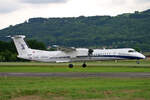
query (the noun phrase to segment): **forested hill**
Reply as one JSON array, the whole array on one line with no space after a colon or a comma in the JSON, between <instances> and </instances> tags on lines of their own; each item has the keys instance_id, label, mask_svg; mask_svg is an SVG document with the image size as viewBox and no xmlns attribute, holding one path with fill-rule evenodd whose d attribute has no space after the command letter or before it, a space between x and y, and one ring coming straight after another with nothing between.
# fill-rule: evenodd
<instances>
[{"instance_id":1,"label":"forested hill","mask_svg":"<svg viewBox=\"0 0 150 100\"><path fill-rule=\"evenodd\" d=\"M135 13L122 14L114 17L110 16L100 16L84 17L84 16L68 18L32 18L25 22L14 26L9 26L9 27L2 30L0 30L0 36L23 34L27 36L27 38L37 39L38 41L42 41L47 45L51 45L55 44L63 46L87 47L100 47L117 48L128 47L139 48L143 50L144 51L150 51L150 10L145 10L147 11L140 12L136 11ZM5 39L0 37L0 41L1 40Z\"/></svg>"}]
</instances>

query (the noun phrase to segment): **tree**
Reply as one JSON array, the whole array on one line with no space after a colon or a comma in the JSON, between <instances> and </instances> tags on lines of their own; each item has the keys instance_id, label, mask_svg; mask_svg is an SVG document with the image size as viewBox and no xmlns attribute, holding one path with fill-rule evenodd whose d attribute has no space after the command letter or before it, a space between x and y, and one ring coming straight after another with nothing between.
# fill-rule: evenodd
<instances>
[{"instance_id":1,"label":"tree","mask_svg":"<svg viewBox=\"0 0 150 100\"><path fill-rule=\"evenodd\" d=\"M17 51L13 42L12 41L8 42L0 41L0 61L3 62L18 61L26 61L28 60L24 60L17 58ZM44 43L34 40L29 40L26 42L28 42L30 47L34 49L38 49L45 50L46 49L46 45L45 47Z\"/></svg>"},{"instance_id":2,"label":"tree","mask_svg":"<svg viewBox=\"0 0 150 100\"><path fill-rule=\"evenodd\" d=\"M28 44L30 48L35 49L46 50L46 47L43 42L40 42L36 40L27 40L27 44Z\"/></svg>"}]
</instances>

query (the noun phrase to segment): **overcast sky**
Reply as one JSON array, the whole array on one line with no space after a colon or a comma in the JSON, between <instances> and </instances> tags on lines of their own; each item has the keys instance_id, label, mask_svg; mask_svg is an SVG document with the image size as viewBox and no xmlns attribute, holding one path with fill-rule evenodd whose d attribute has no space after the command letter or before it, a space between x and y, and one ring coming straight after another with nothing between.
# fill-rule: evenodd
<instances>
[{"instance_id":1,"label":"overcast sky","mask_svg":"<svg viewBox=\"0 0 150 100\"><path fill-rule=\"evenodd\" d=\"M113 16L124 13L131 13L135 11L142 11L148 9L150 9L150 0L0 0L0 29L2 29L9 26L9 25L13 25L24 22L30 18L37 17L47 17L45 18L54 17L75 17L83 15L85 16L104 15L109 15Z\"/></svg>"}]
</instances>

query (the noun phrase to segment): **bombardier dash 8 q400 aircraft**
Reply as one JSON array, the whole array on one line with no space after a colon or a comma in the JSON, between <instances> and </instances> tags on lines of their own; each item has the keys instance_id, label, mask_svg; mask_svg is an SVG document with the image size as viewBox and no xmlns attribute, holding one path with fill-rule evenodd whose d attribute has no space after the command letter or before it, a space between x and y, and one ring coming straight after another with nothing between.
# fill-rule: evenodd
<instances>
[{"instance_id":1,"label":"bombardier dash 8 q400 aircraft","mask_svg":"<svg viewBox=\"0 0 150 100\"><path fill-rule=\"evenodd\" d=\"M142 54L138 52L131 48L115 49L96 49L78 48L70 48L70 50L66 50L48 51L39 50L28 48L28 47L24 40L25 36L23 35L16 35L11 37L13 40L17 49L19 59L20 58L21 58L29 60L45 62L68 62L83 61L82 67L86 67L87 66L85 62L87 61L91 61L108 60L112 60L129 59L145 59L145 56ZM68 68L69 67L72 68L73 66L73 64L69 64Z\"/></svg>"}]
</instances>

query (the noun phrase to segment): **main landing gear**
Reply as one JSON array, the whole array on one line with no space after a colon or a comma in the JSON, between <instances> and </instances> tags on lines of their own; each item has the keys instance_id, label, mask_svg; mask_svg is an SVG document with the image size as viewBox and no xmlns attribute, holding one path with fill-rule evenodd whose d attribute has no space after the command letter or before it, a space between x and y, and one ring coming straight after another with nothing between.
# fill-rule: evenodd
<instances>
[{"instance_id":1,"label":"main landing gear","mask_svg":"<svg viewBox=\"0 0 150 100\"><path fill-rule=\"evenodd\" d=\"M82 65L83 68L87 67L86 63L84 62Z\"/></svg>"},{"instance_id":2,"label":"main landing gear","mask_svg":"<svg viewBox=\"0 0 150 100\"><path fill-rule=\"evenodd\" d=\"M69 64L68 66L69 68L73 68L73 64Z\"/></svg>"},{"instance_id":3,"label":"main landing gear","mask_svg":"<svg viewBox=\"0 0 150 100\"><path fill-rule=\"evenodd\" d=\"M75 66L73 64L69 64L68 66L69 68L73 68ZM87 64L84 62L82 65L83 68L87 67Z\"/></svg>"}]
</instances>

